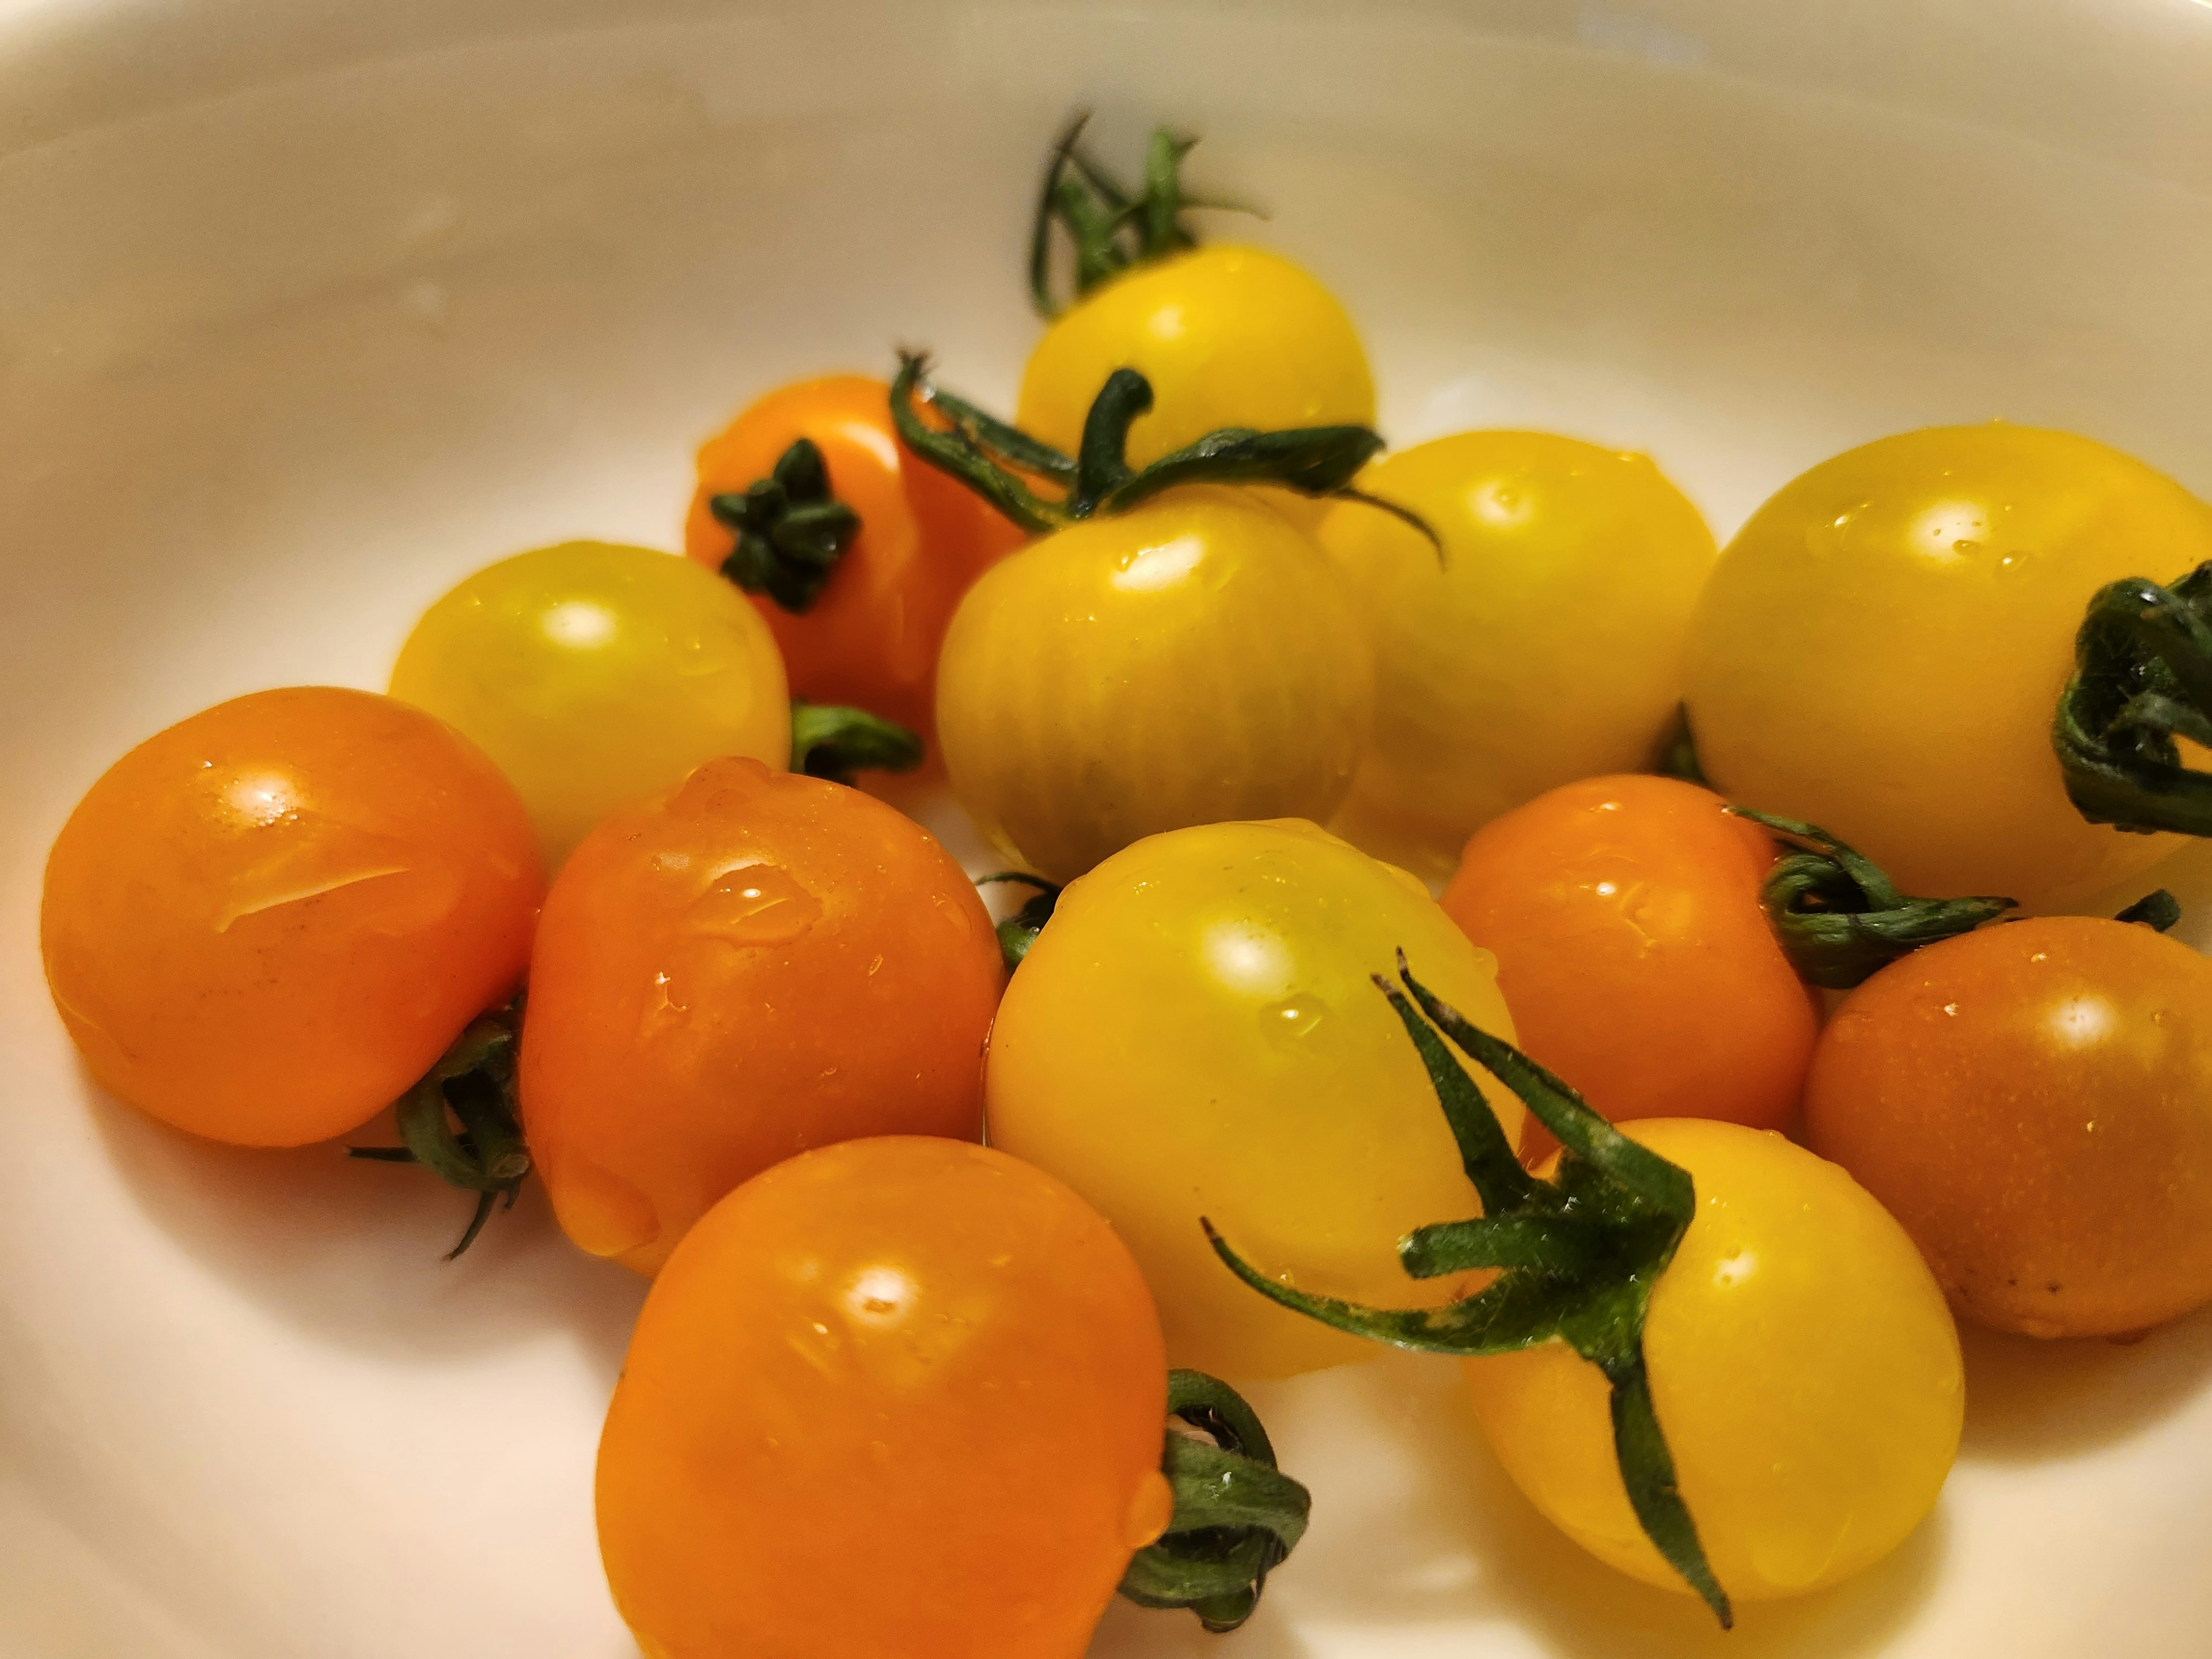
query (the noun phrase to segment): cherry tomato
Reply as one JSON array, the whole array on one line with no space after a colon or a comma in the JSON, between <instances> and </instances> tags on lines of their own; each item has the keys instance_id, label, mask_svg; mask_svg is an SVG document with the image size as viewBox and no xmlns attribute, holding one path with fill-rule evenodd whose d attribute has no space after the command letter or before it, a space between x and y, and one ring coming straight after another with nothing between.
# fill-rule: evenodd
<instances>
[{"instance_id":1,"label":"cherry tomato","mask_svg":"<svg viewBox=\"0 0 2212 1659\"><path fill-rule=\"evenodd\" d=\"M738 591L687 561L642 548L576 541L519 555L478 571L435 603L416 625L393 667L391 694L437 714L482 746L516 784L554 867L584 835L616 807L676 783L702 760L743 754L774 766L787 765L792 735L782 666L769 632Z\"/></svg>"},{"instance_id":2,"label":"cherry tomato","mask_svg":"<svg viewBox=\"0 0 2212 1659\"><path fill-rule=\"evenodd\" d=\"M1876 974L1842 1004L1817 1048L1808 1087L1806 1129L1813 1147L1850 1170L1910 1231L1961 1314L1988 1324L2039 1337L2121 1334L2145 1328L2212 1300L2212 963L2146 927L2086 917L2050 917L1983 930L1925 947Z\"/></svg>"},{"instance_id":3,"label":"cherry tomato","mask_svg":"<svg viewBox=\"0 0 2212 1659\"><path fill-rule=\"evenodd\" d=\"M1373 745L1340 820L1343 832L1370 850L1436 879L1449 874L1468 835L1497 814L1573 779L1643 768L1656 752L1681 701L1680 654L1691 611L1717 556L1713 537L1697 511L1645 458L1546 434L1478 430L1438 440L1383 458L1361 474L1360 489L1414 510L1440 535L1443 554L1401 520L1353 502L1335 503L1320 523L1321 539L1348 578L1374 628L1378 675Z\"/></svg>"},{"instance_id":4,"label":"cherry tomato","mask_svg":"<svg viewBox=\"0 0 2212 1659\"><path fill-rule=\"evenodd\" d=\"M125 1101L183 1130L236 1145L302 1146L357 1127L414 1084L477 1013L507 999L524 969L544 884L533 838L515 793L483 754L441 722L393 700L355 690L310 686L258 693L218 705L165 730L127 753L94 784L68 819L48 858L41 912L41 951L57 1008L95 1079Z\"/></svg>"},{"instance_id":5,"label":"cherry tomato","mask_svg":"<svg viewBox=\"0 0 2212 1659\"><path fill-rule=\"evenodd\" d=\"M1077 453L1090 404L1113 371L1131 367L1147 377L1156 398L1154 408L1131 428L1127 463L1139 468L1218 428L1238 427L1266 431L1333 424L1374 425L1375 398L1371 376L1357 334L1340 303L1307 272L1276 254L1249 247L1218 243L1135 267L1092 291L1055 320L1034 350L1024 372L1015 422L1022 430L1069 455Z\"/></svg>"},{"instance_id":6,"label":"cherry tomato","mask_svg":"<svg viewBox=\"0 0 2212 1659\"><path fill-rule=\"evenodd\" d=\"M1905 1231L1844 1171L1776 1135L1711 1121L1650 1119L1628 1126L1626 1133L1692 1174L1698 1213L1652 1294L1643 1340L1656 1409L1705 1553L1721 1586L1738 1602L1790 1595L1834 1583L1872 1565L1908 1536L1934 1506L1957 1450L1964 1401L1959 1340L1940 1291ZM1650 1584L1690 1593L1639 1528L1618 1469L1605 1376L1557 1340L1514 1353L1462 1362L1479 1423L1508 1473L1540 1511L1601 1560Z\"/></svg>"},{"instance_id":7,"label":"cherry tomato","mask_svg":"<svg viewBox=\"0 0 2212 1659\"><path fill-rule=\"evenodd\" d=\"M1441 903L1472 940L1498 957L1499 988L1513 1012L1521 1048L1613 1121L1654 1116L1721 1118L1762 1128L1780 1128L1794 1116L1819 1028L1819 1007L1775 940L1760 905L1760 890L1775 859L1768 832L1726 813L1717 795L1686 783L1648 775L1593 779L1551 791L1493 821L1474 836Z\"/></svg>"},{"instance_id":8,"label":"cherry tomato","mask_svg":"<svg viewBox=\"0 0 2212 1659\"><path fill-rule=\"evenodd\" d=\"M752 599L782 651L793 690L811 701L858 706L925 733L933 726L934 674L945 629L960 598L982 570L1022 543L1023 532L955 481L916 460L892 430L885 384L866 377L841 374L781 387L748 408L697 453L698 483L685 524L689 556L718 572L734 546L734 532L714 517L709 502L769 476L781 455L798 439L810 440L821 452L834 494L858 514L861 525L812 607L796 616L763 594Z\"/></svg>"},{"instance_id":9,"label":"cherry tomato","mask_svg":"<svg viewBox=\"0 0 2212 1659\"><path fill-rule=\"evenodd\" d=\"M2074 664L2073 641L2088 601L2104 583L2133 574L2169 580L2212 556L2212 512L2171 480L2112 449L2072 434L1996 424L1908 432L1868 445L1814 467L1759 508L1727 550L1692 622L1687 661L1688 707L1704 769L1719 791L1747 805L1820 824L1881 865L1911 893L2006 895L2032 907L2061 906L2149 866L2179 843L2087 823L2068 799L2050 737L2054 709Z\"/></svg>"},{"instance_id":10,"label":"cherry tomato","mask_svg":"<svg viewBox=\"0 0 2212 1659\"><path fill-rule=\"evenodd\" d=\"M1004 975L993 925L963 872L928 834L891 807L845 787L733 758L708 763L675 789L616 813L580 846L550 894L532 969L519 1079L525 1130L563 1228L581 1248L650 1273L716 1200L771 1164L812 1146L878 1133L977 1136L981 1107L981 1051Z\"/></svg>"},{"instance_id":11,"label":"cherry tomato","mask_svg":"<svg viewBox=\"0 0 2212 1659\"><path fill-rule=\"evenodd\" d=\"M967 595L951 626L940 668L938 725L954 790L988 838L1008 858L1063 882L1146 835L1198 823L1266 815L1325 818L1340 800L1365 746L1371 700L1372 655L1338 576L1310 536L1249 490L1210 486L1172 490L1120 515L1094 519L1052 534L988 572Z\"/></svg>"},{"instance_id":12,"label":"cherry tomato","mask_svg":"<svg viewBox=\"0 0 2212 1659\"><path fill-rule=\"evenodd\" d=\"M1079 1659L1132 1553L1158 1536L1174 1504L1159 1468L1168 1376L1151 1297L1114 1229L1060 1182L1000 1152L951 1141L896 1137L824 1147L781 1164L724 1198L684 1239L647 1297L599 1444L599 1543L617 1606L653 1659Z\"/></svg>"},{"instance_id":13,"label":"cherry tomato","mask_svg":"<svg viewBox=\"0 0 2212 1659\"><path fill-rule=\"evenodd\" d=\"M1440 1217L1474 1214L1476 1201L1418 1054L1370 975L1391 971L1401 946L1426 982L1484 1029L1510 1039L1512 1028L1487 955L1473 948L1417 882L1307 823L1206 825L1142 840L1069 886L1009 986L992 1039L988 1079L990 1143L1057 1175L1100 1208L1136 1255L1158 1300L1173 1363L1232 1376L1281 1375L1371 1356L1371 1347L1250 1293L1216 1257L1199 1224L1206 1215L1260 1267L1311 1291L1369 1301L1407 1296L1395 1247L1405 1232ZM1499 1087L1487 1093L1510 1136L1519 1133L1521 1103ZM1441 1279L1425 1287L1441 1303L1459 1287Z\"/></svg>"}]
</instances>

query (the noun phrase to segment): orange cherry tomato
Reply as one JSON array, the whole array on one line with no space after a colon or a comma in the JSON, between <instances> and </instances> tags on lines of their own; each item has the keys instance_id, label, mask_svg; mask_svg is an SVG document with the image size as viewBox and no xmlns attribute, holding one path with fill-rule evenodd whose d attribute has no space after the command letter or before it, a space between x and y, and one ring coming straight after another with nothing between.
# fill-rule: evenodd
<instances>
[{"instance_id":1,"label":"orange cherry tomato","mask_svg":"<svg viewBox=\"0 0 2212 1659\"><path fill-rule=\"evenodd\" d=\"M811 701L855 705L927 734L933 731L935 672L940 641L959 600L977 575L1024 540L1019 530L969 490L912 455L894 434L884 382L842 374L787 386L751 405L697 453L698 483L685 524L686 552L718 570L735 546L734 532L714 518L708 502L769 476L784 451L803 436L820 449L835 495L859 514L860 527L815 604L801 615L786 611L766 595L750 595L782 648L793 693Z\"/></svg>"},{"instance_id":2,"label":"orange cherry tomato","mask_svg":"<svg viewBox=\"0 0 2212 1659\"><path fill-rule=\"evenodd\" d=\"M1875 974L1841 1004L1816 1050L1806 1095L1806 1131L1813 1149L1849 1170L1905 1227L1961 1314L2003 1329L2043 1337L2132 1334L2212 1301L2212 962L2145 927L2090 917L2054 916L1988 927L1924 947Z\"/></svg>"},{"instance_id":3,"label":"orange cherry tomato","mask_svg":"<svg viewBox=\"0 0 2212 1659\"><path fill-rule=\"evenodd\" d=\"M484 755L436 719L386 696L313 686L261 692L218 705L165 730L127 753L95 783L66 822L46 864L41 915L41 950L56 1007L96 1080L127 1102L176 1127L217 1140L261 1147L305 1145L357 1127L422 1075L474 1017L509 996L526 965L544 884L535 837L516 793Z\"/></svg>"},{"instance_id":4,"label":"orange cherry tomato","mask_svg":"<svg viewBox=\"0 0 2212 1659\"><path fill-rule=\"evenodd\" d=\"M1150 1297L1132 1257L1106 1222L1064 1185L1001 1152L951 1141L888 1137L820 1149L781 1164L725 1198L684 1239L654 1285L640 1319L600 1443L597 1486L599 1541L617 1606L653 1659L1077 1659L1133 1553L1162 1532L1174 1502L1159 1468L1166 1397L1164 1344Z\"/></svg>"},{"instance_id":5,"label":"orange cherry tomato","mask_svg":"<svg viewBox=\"0 0 2212 1659\"><path fill-rule=\"evenodd\" d=\"M763 1170L806 1148L867 1135L912 1133L977 1139L982 1117L981 1053L1004 977L999 945L986 911L962 870L926 831L883 802L839 785L734 758L708 763L677 788L612 815L572 854L549 896L532 965L519 1074L526 1136L562 1226L579 1246L650 1273L712 1204Z\"/></svg>"},{"instance_id":6,"label":"orange cherry tomato","mask_svg":"<svg viewBox=\"0 0 2212 1659\"><path fill-rule=\"evenodd\" d=\"M1696 1116L1777 1129L1794 1116L1819 1029L1818 1005L1773 938L1760 904L1760 888L1776 858L1767 831L1725 813L1720 797L1690 784L1656 776L1620 775L1567 784L1499 817L1473 836L1440 902L1470 939L1498 957L1498 980L1524 1050L1571 1085L1610 1120Z\"/></svg>"}]
</instances>

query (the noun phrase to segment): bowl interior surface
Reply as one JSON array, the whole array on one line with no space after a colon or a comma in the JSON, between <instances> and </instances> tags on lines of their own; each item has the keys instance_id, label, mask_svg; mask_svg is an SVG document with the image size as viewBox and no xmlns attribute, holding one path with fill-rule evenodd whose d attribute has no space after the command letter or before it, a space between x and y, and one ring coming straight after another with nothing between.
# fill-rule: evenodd
<instances>
[{"instance_id":1,"label":"bowl interior surface","mask_svg":"<svg viewBox=\"0 0 2212 1659\"><path fill-rule=\"evenodd\" d=\"M1161 119L1204 134L1193 178L1265 204L1266 223L1219 227L1284 248L1336 289L1365 331L1395 441L1483 425L1549 428L1652 453L1726 535L1769 491L1821 456L1890 430L1996 416L2087 431L2211 492L2212 11L2185 0L1651 3L816 0L805 4L0 1L0 1650L26 1659L389 1659L390 1655L611 1659L635 1652L606 1599L592 1533L591 1455L641 1285L568 1248L534 1197L458 1265L438 1261L460 1199L314 1150L256 1155L186 1141L89 1087L44 995L34 928L44 850L78 794L129 744L216 700L271 684L382 684L398 640L429 599L495 556L580 534L674 546L697 441L777 381L839 368L886 372L897 343L933 347L948 384L1005 405L1035 330L1019 278L1036 164L1064 113L1088 103L1109 152ZM1938 1513L1895 1557L1852 1585L1791 1605L1750 1607L1724 1641L1691 1602L1631 1584L1582 1556L1514 1493L1460 1413L1449 1365L1401 1357L1254 1391L1318 1507L1310 1538L1230 1652L1280 1659L1446 1656L2182 1654L2212 1625L2212 1321L2191 1318L2136 1344L2042 1347L1970 1333L1967 1442ZM1213 1651L1191 1620L1116 1607L1092 1651L1120 1659ZM2212 872L2188 855L2156 878L2212 907ZM963 854L978 851L949 805L935 820Z\"/></svg>"}]
</instances>

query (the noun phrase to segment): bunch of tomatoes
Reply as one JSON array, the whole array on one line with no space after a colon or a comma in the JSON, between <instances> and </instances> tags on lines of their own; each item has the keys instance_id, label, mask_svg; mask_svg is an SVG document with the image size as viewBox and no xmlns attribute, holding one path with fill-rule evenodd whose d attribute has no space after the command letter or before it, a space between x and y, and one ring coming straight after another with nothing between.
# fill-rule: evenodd
<instances>
[{"instance_id":1,"label":"bunch of tomatoes","mask_svg":"<svg viewBox=\"0 0 2212 1659\"><path fill-rule=\"evenodd\" d=\"M2045 1338L2133 1334L2212 1299L2212 966L2172 939L2162 893L2114 918L2065 913L2211 828L2212 508L2148 467L2080 436L2000 425L1907 433L1826 461L1774 495L1726 548L1648 459L1561 436L1480 430L1388 451L1358 334L1313 276L1261 248L1199 242L1173 136L1156 136L1132 185L1084 148L1079 122L1053 150L1037 216L1031 285L1048 319L1009 422L938 385L927 361L775 391L701 449L683 557L578 541L493 563L433 605L400 648L386 694L307 686L242 696L159 732L94 782L52 848L41 933L54 1003L98 1083L181 1131L249 1146L295 1146L355 1132L397 1102L397 1145L353 1150L422 1166L477 1196L467 1238L534 1173L575 1244L653 1278L599 1449L599 1531L615 1600L651 1659L1078 1656L1115 1589L1232 1628L1298 1540L1309 1501L1231 1383L1358 1360L1381 1342L1461 1357L1474 1412L1515 1481L1563 1529L1613 1566L1714 1607L1832 1584L1893 1549L1936 1501L1966 1406L1954 1315ZM1003 916L900 805L945 785L1005 860Z\"/></svg>"}]
</instances>

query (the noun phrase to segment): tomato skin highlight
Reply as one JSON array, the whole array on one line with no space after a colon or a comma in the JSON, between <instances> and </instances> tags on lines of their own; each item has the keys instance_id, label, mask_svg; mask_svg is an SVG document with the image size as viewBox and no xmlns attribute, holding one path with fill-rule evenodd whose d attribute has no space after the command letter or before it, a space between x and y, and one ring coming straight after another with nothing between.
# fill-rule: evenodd
<instances>
[{"instance_id":1,"label":"tomato skin highlight","mask_svg":"<svg viewBox=\"0 0 2212 1659\"><path fill-rule=\"evenodd\" d=\"M1133 423L1127 459L1137 469L1218 428L1240 427L1265 431L1336 424L1373 426L1376 414L1373 380L1357 333L1340 304L1310 275L1275 252L1233 244L1215 244L1131 269L1085 295L1050 325L1025 366L1015 424L1069 456L1077 453L1089 407L1113 371L1128 367L1143 374L1155 392L1155 408Z\"/></svg>"},{"instance_id":2,"label":"tomato skin highlight","mask_svg":"<svg viewBox=\"0 0 2212 1659\"><path fill-rule=\"evenodd\" d=\"M709 503L716 495L739 492L769 475L786 449L803 437L821 450L835 495L858 513L862 524L815 605L801 615L787 611L765 595L748 595L782 653L793 694L812 701L860 707L927 735L933 730L935 670L945 630L962 595L982 571L1023 543L1022 532L957 482L917 459L897 437L890 418L886 383L860 375L835 375L782 386L750 405L697 452L698 483L686 517L684 544L689 557L718 573L735 545L734 532L714 518Z\"/></svg>"},{"instance_id":3,"label":"tomato skin highlight","mask_svg":"<svg viewBox=\"0 0 2212 1659\"><path fill-rule=\"evenodd\" d=\"M2106 447L2072 434L1997 423L1906 433L1876 441L1816 465L1759 507L1725 551L1692 623L1686 700L1703 769L1717 789L1745 805L1821 825L1881 866L1907 893L2005 895L2032 908L2063 908L2150 866L2179 842L2087 823L2067 798L2050 730L2087 605L2103 584L2134 574L2169 581L2212 556L2212 511L2172 480Z\"/></svg>"},{"instance_id":4,"label":"tomato skin highlight","mask_svg":"<svg viewBox=\"0 0 2212 1659\"><path fill-rule=\"evenodd\" d=\"M1850 1169L1911 1233L1961 1315L1997 1328L2042 1338L2140 1332L2212 1300L2212 962L2144 927L2088 917L2047 917L1984 929L1919 950L1869 979L1836 1012L1815 1054L1807 1094L1806 1132L1815 1150Z\"/></svg>"},{"instance_id":5,"label":"tomato skin highlight","mask_svg":"<svg viewBox=\"0 0 2212 1659\"><path fill-rule=\"evenodd\" d=\"M520 1054L520 1102L526 1135L563 1228L581 1248L652 1273L709 1206L764 1168L809 1147L868 1135L911 1133L975 1139L981 1121L981 1054L1004 977L994 931L972 884L931 836L891 807L849 788L737 758L708 763L675 789L614 815L580 846L550 893L536 950Z\"/></svg>"},{"instance_id":6,"label":"tomato skin highlight","mask_svg":"<svg viewBox=\"0 0 2212 1659\"><path fill-rule=\"evenodd\" d=\"M480 569L431 605L410 635L392 672L391 695L437 714L483 748L514 783L538 827L549 867L556 868L580 838L614 809L681 781L692 768L717 756L745 755L777 768L788 764L792 732L784 673L773 639L737 590L680 558L646 548L576 541L523 553Z\"/></svg>"},{"instance_id":7,"label":"tomato skin highlight","mask_svg":"<svg viewBox=\"0 0 2212 1659\"><path fill-rule=\"evenodd\" d=\"M154 1117L208 1139L256 1147L303 1146L356 1128L416 1082L477 1014L507 999L525 968L544 885L533 835L514 790L482 752L430 715L383 696L338 688L306 687L258 692L204 710L137 745L100 778L69 817L47 860L41 910L41 951L57 1007L92 1073L104 1087Z\"/></svg>"},{"instance_id":8,"label":"tomato skin highlight","mask_svg":"<svg viewBox=\"0 0 2212 1659\"><path fill-rule=\"evenodd\" d=\"M1172 1361L1230 1378L1280 1376L1374 1357L1374 1346L1255 1296L1213 1255L1199 1223L1208 1217L1248 1261L1310 1290L1382 1304L1442 1303L1463 1287L1452 1279L1411 1283L1398 1265L1396 1242L1417 1225L1479 1209L1417 1052L1370 975L1392 972L1401 946L1426 982L1480 1025L1510 1040L1512 1026L1486 955L1472 947L1416 881L1307 823L1280 822L1206 825L1140 841L1070 885L1007 989L993 1034L987 1078L990 1143L1058 1176L1106 1215L1142 1265L1158 1300ZM1518 1133L1522 1108L1502 1086L1485 1085L1510 1137Z\"/></svg>"},{"instance_id":9,"label":"tomato skin highlight","mask_svg":"<svg viewBox=\"0 0 2212 1659\"><path fill-rule=\"evenodd\" d=\"M1779 1130L1795 1117L1820 1026L1819 1006L1776 941L1760 905L1760 890L1776 855L1767 831L1725 812L1720 797L1691 784L1649 775L1590 779L1552 791L1492 822L1473 837L1440 902L1471 939L1498 957L1499 988L1513 1012L1521 1049L1566 1081L1609 1120L1698 1116Z\"/></svg>"},{"instance_id":10,"label":"tomato skin highlight","mask_svg":"<svg viewBox=\"0 0 2212 1659\"><path fill-rule=\"evenodd\" d=\"M1336 574L1308 534L1251 490L1199 486L1170 491L1122 514L1088 520L1049 536L988 572L965 598L947 634L939 687L939 729L953 788L987 837L1008 859L1063 883L1145 836L1196 824L1273 816L1325 818L1342 798L1366 744L1372 692L1373 657Z\"/></svg>"},{"instance_id":11,"label":"tomato skin highlight","mask_svg":"<svg viewBox=\"0 0 2212 1659\"><path fill-rule=\"evenodd\" d=\"M1682 701L1682 646L1698 594L1718 555L1701 514L1648 458L1546 433L1470 430L1387 455L1361 472L1359 488L1419 514L1439 535L1443 553L1400 520L1352 501L1329 505L1316 532L1357 595L1373 629L1378 672L1374 743L1337 823L1340 834L1430 879L1448 877L1469 834L1492 817L1563 783L1649 765Z\"/></svg>"},{"instance_id":12,"label":"tomato skin highlight","mask_svg":"<svg viewBox=\"0 0 2212 1659\"><path fill-rule=\"evenodd\" d=\"M1167 1378L1158 1322L1136 1264L1105 1222L1060 1183L999 1152L940 1139L856 1140L803 1154L763 1174L719 1203L679 1246L647 1299L601 1439L597 1485L600 1543L617 1606L653 1659L1079 1659L1133 1552L1162 1530L1173 1504L1159 1470Z\"/></svg>"},{"instance_id":13,"label":"tomato skin highlight","mask_svg":"<svg viewBox=\"0 0 2212 1659\"><path fill-rule=\"evenodd\" d=\"M1956 1452L1964 1411L1963 1370L1956 1330L1938 1289L1906 1234L1844 1171L1776 1135L1711 1121L1648 1119L1625 1127L1626 1133L1692 1173L1698 1213L1653 1292L1644 1340L1655 1407L1705 1551L1720 1585L1739 1603L1809 1592L1860 1572L1903 1541L1934 1507ZM1614 1457L1607 1381L1597 1369L1557 1340L1514 1353L1461 1362L1477 1420L1510 1476L1541 1512L1601 1560L1651 1585L1691 1594L1638 1527Z\"/></svg>"}]
</instances>

